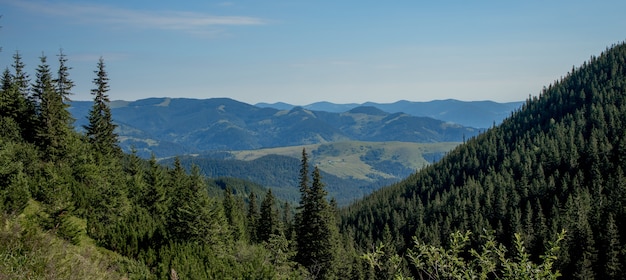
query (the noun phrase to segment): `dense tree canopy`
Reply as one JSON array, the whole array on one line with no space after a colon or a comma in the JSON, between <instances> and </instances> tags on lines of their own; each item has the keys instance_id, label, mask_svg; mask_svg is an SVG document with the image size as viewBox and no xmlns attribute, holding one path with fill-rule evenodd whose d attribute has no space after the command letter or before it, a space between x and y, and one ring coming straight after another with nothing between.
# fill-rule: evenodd
<instances>
[{"instance_id":1,"label":"dense tree canopy","mask_svg":"<svg viewBox=\"0 0 626 280\"><path fill-rule=\"evenodd\" d=\"M405 253L414 235L422 242L434 245L450 245L447 236L458 230L479 233L488 230L495 230L496 240L508 247L514 246L516 233L520 233L529 252L537 259L553 236L564 228L567 232L555 265L566 278L591 279L609 279L621 274L620 268L626 265L623 248L626 224L615 217L624 217L626 195L624 171L626 167L626 45L621 44L612 47L546 88L536 97L529 98L523 107L515 112L500 125L491 129L453 150L439 162L395 185L381 190L345 209L341 227L354 233L358 242L364 247L383 238L384 227L389 226L395 249ZM482 243L475 234L470 241L474 249Z\"/></svg>"}]
</instances>

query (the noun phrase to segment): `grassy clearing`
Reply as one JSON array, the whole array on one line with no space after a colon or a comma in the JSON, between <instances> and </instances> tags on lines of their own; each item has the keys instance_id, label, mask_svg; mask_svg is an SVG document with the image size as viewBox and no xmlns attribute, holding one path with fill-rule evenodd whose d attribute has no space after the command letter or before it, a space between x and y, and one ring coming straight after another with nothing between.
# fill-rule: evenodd
<instances>
[{"instance_id":1,"label":"grassy clearing","mask_svg":"<svg viewBox=\"0 0 626 280\"><path fill-rule=\"evenodd\" d=\"M302 150L305 147L310 156L310 161L324 171L342 178L350 178L370 180L374 178L397 178L399 174L393 174L393 170L381 169L380 164L398 164L413 171L421 169L461 143L453 142L431 143L395 142L380 142L346 141L331 143L273 148L231 152L238 160L253 160L271 154L300 158Z\"/></svg>"}]
</instances>

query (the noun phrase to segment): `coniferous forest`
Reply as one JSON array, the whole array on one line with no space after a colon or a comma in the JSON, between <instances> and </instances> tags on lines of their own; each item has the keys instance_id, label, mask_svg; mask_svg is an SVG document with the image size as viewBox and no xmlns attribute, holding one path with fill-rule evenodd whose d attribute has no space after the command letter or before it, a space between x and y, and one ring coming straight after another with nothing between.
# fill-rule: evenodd
<instances>
[{"instance_id":1,"label":"coniferous forest","mask_svg":"<svg viewBox=\"0 0 626 280\"><path fill-rule=\"evenodd\" d=\"M61 51L53 64L43 54L33 76L27 74L19 51L0 77L0 279L425 279L522 279L625 279L626 245L626 143L626 44L622 43L607 49L529 99L504 122L467 141L430 166L341 210L329 195L319 169L309 163L307 151L303 149L297 178L300 197L298 205L281 202L268 190L234 179L209 179L200 175L198 166L186 170L178 159L170 167L160 166L154 156L148 161L120 151L108 102L109 80L103 58L94 64L93 102L84 131L78 133L67 107L72 94L71 63Z\"/></svg>"},{"instance_id":2,"label":"coniferous forest","mask_svg":"<svg viewBox=\"0 0 626 280\"><path fill-rule=\"evenodd\" d=\"M484 232L493 232L496 241L508 248L515 248L516 232L523 238L526 250L538 261L548 245L562 230L566 231L554 266L567 279L624 279L626 225L625 221L626 183L624 172L626 165L626 45L622 44L614 46L570 72L563 78L542 90L540 96L529 98L521 109L515 112L500 125L492 128L455 149L440 161L411 176L402 182L381 190L342 211L342 229L353 234L358 245L363 246L385 239L386 227L392 250L402 253L411 248L413 237L424 243L446 246L451 244L450 233L471 230L470 247L477 248L482 245Z\"/></svg>"}]
</instances>

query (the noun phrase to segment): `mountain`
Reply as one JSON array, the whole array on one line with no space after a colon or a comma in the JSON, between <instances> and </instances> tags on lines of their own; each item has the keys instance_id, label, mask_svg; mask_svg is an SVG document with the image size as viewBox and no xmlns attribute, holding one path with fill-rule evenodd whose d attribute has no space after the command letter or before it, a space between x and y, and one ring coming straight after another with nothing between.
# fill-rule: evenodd
<instances>
[{"instance_id":1,"label":"mountain","mask_svg":"<svg viewBox=\"0 0 626 280\"><path fill-rule=\"evenodd\" d=\"M555 265L566 279L615 279L623 277L626 261L624 247L626 241L626 178L624 171L626 167L626 44L619 44L573 70L564 78L544 89L540 95L529 100L501 124L486 131L454 149L438 162L394 185L380 190L345 209L342 214L342 227L345 232L353 233L360 246L366 248L383 239L392 241L400 253L413 245L412 238L430 244L448 246L451 232L469 230L473 233L469 247L476 249L484 243L480 236L494 230L496 240L508 248L515 248L514 233L520 233L529 254L539 256L562 229L566 230L566 237L560 246Z\"/></svg>"},{"instance_id":2,"label":"mountain","mask_svg":"<svg viewBox=\"0 0 626 280\"><path fill-rule=\"evenodd\" d=\"M395 113L405 113L413 116L424 117L428 117L458 124L465 126L479 128L488 128L500 123L505 118L511 115L512 111L519 109L523 102L513 102L499 103L491 101L462 101L451 99L437 100L425 102L414 102L403 100L392 103L382 103L368 102L360 104L354 103L342 104L338 104L327 102L318 102L303 106L302 107L309 110L342 113L361 106L369 106L374 107L386 112ZM255 105L261 107L274 108L282 110L288 110L297 107L286 103L259 103Z\"/></svg>"},{"instance_id":3,"label":"mountain","mask_svg":"<svg viewBox=\"0 0 626 280\"><path fill-rule=\"evenodd\" d=\"M403 113L388 113L373 107L357 107L342 113L314 111L299 107L294 107L289 110L281 110L270 108L262 108L226 98L216 98L203 100L179 98L151 98L130 102L117 101L111 105L114 122L120 127L117 131L123 149L129 151L133 146L142 157L149 157L152 152L158 157L166 157L175 155L197 153L214 150L244 150L271 147L291 146L353 140L358 141L392 141L432 143L437 142L459 142L477 134L479 130L426 117L418 117ZM92 102L77 101L72 103L70 111L77 120L75 125L80 129L87 121L85 117Z\"/></svg>"}]
</instances>

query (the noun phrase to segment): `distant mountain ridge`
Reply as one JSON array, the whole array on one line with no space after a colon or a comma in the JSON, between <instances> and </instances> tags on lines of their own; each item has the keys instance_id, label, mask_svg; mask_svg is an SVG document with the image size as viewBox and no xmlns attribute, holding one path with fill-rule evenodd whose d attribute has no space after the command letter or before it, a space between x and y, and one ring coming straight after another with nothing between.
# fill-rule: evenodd
<instances>
[{"instance_id":1,"label":"distant mountain ridge","mask_svg":"<svg viewBox=\"0 0 626 280\"><path fill-rule=\"evenodd\" d=\"M317 111L323 111L339 113L345 112L361 106L369 106L374 107L386 112L393 113L402 112L411 115L421 117L428 117L471 127L480 128L487 128L492 127L494 123L499 124L502 120L511 115L514 110L519 109L524 102L512 102L500 103L492 101L463 101L452 99L436 100L425 102L415 102L403 100L392 103L383 103L367 102L360 104L356 103L338 104L327 102L318 102L300 107L310 110ZM260 103L254 104L258 107L262 107L273 108L283 110L288 110L298 106L280 102L278 103Z\"/></svg>"},{"instance_id":2,"label":"distant mountain ridge","mask_svg":"<svg viewBox=\"0 0 626 280\"><path fill-rule=\"evenodd\" d=\"M400 112L388 113L376 107L356 107L341 113L311 110L301 107L294 107L289 110L259 107L227 98L196 99L178 98L149 98L132 102L116 101L112 102L112 113L114 121L119 127L117 132L122 146L127 151L134 147L141 156L148 157L152 152L158 157L164 157L215 150L245 150L272 147L291 146L353 140L364 141L394 141L427 143L442 142L460 142L464 139L478 134L480 130L426 117L418 117ZM76 127L80 127L88 122L85 117L92 103L88 101L76 101L71 104L70 111L76 119Z\"/></svg>"}]
</instances>

